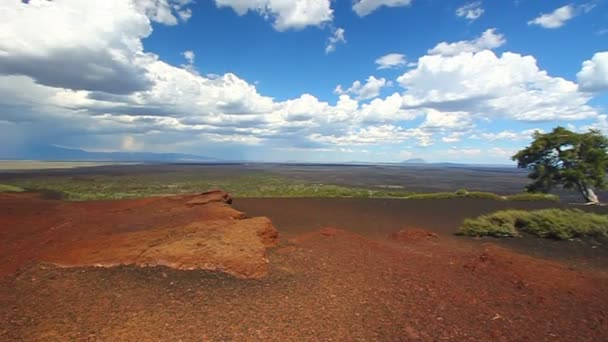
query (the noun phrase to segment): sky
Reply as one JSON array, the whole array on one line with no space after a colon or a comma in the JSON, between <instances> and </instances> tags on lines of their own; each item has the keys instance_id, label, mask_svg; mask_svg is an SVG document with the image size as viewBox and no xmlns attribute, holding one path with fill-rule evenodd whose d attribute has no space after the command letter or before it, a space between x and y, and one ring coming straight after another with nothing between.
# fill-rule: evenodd
<instances>
[{"instance_id":1,"label":"sky","mask_svg":"<svg viewBox=\"0 0 608 342\"><path fill-rule=\"evenodd\" d=\"M326 162L397 162L417 157L432 162L508 164L513 153L530 143L533 131L547 132L558 124L579 132L597 128L608 135L608 0L566 1L508 0L501 1L433 0L71 0L0 0L0 158L18 158L56 146L90 151L179 152L229 160Z\"/></svg>"}]
</instances>

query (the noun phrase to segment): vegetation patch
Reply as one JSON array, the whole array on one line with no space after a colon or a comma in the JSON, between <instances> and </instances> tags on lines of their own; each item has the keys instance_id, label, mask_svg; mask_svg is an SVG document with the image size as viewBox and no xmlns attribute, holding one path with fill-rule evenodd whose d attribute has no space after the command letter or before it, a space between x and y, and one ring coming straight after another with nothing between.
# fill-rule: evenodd
<instances>
[{"instance_id":1,"label":"vegetation patch","mask_svg":"<svg viewBox=\"0 0 608 342\"><path fill-rule=\"evenodd\" d=\"M5 184L0 184L0 192L21 192L25 191L24 189L17 186Z\"/></svg>"},{"instance_id":2,"label":"vegetation patch","mask_svg":"<svg viewBox=\"0 0 608 342\"><path fill-rule=\"evenodd\" d=\"M564 240L582 236L608 237L608 216L585 212L578 209L544 209L535 211L513 210L501 211L471 219L465 219L459 230L459 234L473 236L515 237L524 232L540 237Z\"/></svg>"},{"instance_id":3,"label":"vegetation patch","mask_svg":"<svg viewBox=\"0 0 608 342\"><path fill-rule=\"evenodd\" d=\"M533 193L527 192L513 195L505 196L505 200L516 201L548 201L559 202L560 200L558 195L542 193Z\"/></svg>"},{"instance_id":4,"label":"vegetation patch","mask_svg":"<svg viewBox=\"0 0 608 342\"><path fill-rule=\"evenodd\" d=\"M492 200L558 200L558 196L541 194L524 194L509 196L502 196L489 192L470 191L463 189L453 192L415 193L403 189L389 188L367 188L308 182L263 172L253 172L246 175L229 176L221 175L203 175L194 173L158 173L134 175L94 175L38 177L15 179L11 180L10 188L32 191L39 191L51 198L58 198L75 201L135 198L200 192L218 188L226 191L235 197L247 198L256 197L288 198L294 197L357 198L392 198L416 200L428 200L462 198L482 198Z\"/></svg>"},{"instance_id":5,"label":"vegetation patch","mask_svg":"<svg viewBox=\"0 0 608 342\"><path fill-rule=\"evenodd\" d=\"M404 198L411 199L440 199L463 198L482 198L496 200L504 200L501 196L490 192L468 191L465 189L461 189L454 192L443 192L427 193L413 194Z\"/></svg>"}]
</instances>

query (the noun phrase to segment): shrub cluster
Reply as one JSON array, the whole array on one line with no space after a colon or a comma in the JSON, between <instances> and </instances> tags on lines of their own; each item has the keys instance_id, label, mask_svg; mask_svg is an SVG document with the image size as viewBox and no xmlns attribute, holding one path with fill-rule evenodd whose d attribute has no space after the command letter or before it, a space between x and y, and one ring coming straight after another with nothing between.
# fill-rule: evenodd
<instances>
[{"instance_id":1,"label":"shrub cluster","mask_svg":"<svg viewBox=\"0 0 608 342\"><path fill-rule=\"evenodd\" d=\"M25 190L19 187L11 185L5 184L0 184L0 192L21 192L25 191Z\"/></svg>"},{"instance_id":2,"label":"shrub cluster","mask_svg":"<svg viewBox=\"0 0 608 342\"><path fill-rule=\"evenodd\" d=\"M527 192L523 193L506 196L506 198L505 199L513 201L534 201L543 200L550 201L559 202L560 200L559 196L553 194L541 193L533 193Z\"/></svg>"},{"instance_id":3,"label":"shrub cluster","mask_svg":"<svg viewBox=\"0 0 608 342\"><path fill-rule=\"evenodd\" d=\"M581 236L608 237L608 216L585 212L578 209L544 209L535 211L513 210L501 211L471 219L465 219L459 230L459 234L473 236L515 237L520 236L520 232L530 233L539 237L563 240Z\"/></svg>"}]
</instances>

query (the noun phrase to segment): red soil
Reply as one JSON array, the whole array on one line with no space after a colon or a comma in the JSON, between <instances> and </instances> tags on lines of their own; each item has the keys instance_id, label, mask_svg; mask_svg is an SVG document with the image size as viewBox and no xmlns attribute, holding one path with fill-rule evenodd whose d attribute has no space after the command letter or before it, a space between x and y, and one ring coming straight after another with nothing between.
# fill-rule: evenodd
<instances>
[{"instance_id":1,"label":"red soil","mask_svg":"<svg viewBox=\"0 0 608 342\"><path fill-rule=\"evenodd\" d=\"M103 234L141 231L170 224L182 225L193 219L212 214L203 206L182 206L183 199L160 199L83 203L43 201L31 195L0 198L2 235L0 250L5 277L0 282L0 340L396 340L524 340L543 341L604 340L608 333L608 277L607 273L575 270L561 263L536 258L489 244L480 245L419 229L409 230L398 227L385 239L374 239L335 227L298 232L269 252L270 271L264 279L242 280L230 276L202 271L182 271L163 267L59 268L43 263L24 264L57 252L74 241L90 240ZM70 224L57 227L68 216ZM221 214L235 213L227 206Z\"/></svg>"},{"instance_id":2,"label":"red soil","mask_svg":"<svg viewBox=\"0 0 608 342\"><path fill-rule=\"evenodd\" d=\"M125 201L65 203L41 200L33 195L0 195L0 204L6 211L0 218L0 226L7 228L1 231L5 237L0 244L2 260L0 274L10 272L26 263L34 260L52 263L64 267L79 267L94 266L111 267L120 265L161 266L187 270L200 269L220 271L242 278L260 278L268 274L268 261L266 257L266 248L275 245L278 233L267 218L262 217L246 219L244 214L233 209L225 203L231 203L231 197L225 192L217 190L197 195L162 197L150 199Z\"/></svg>"}]
</instances>

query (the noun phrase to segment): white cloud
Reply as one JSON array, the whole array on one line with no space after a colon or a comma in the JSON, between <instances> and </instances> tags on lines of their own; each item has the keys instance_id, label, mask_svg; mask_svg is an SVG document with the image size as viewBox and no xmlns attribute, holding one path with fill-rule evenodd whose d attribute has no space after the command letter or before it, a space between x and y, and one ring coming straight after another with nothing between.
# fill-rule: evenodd
<instances>
[{"instance_id":1,"label":"white cloud","mask_svg":"<svg viewBox=\"0 0 608 342\"><path fill-rule=\"evenodd\" d=\"M572 19L575 15L575 8L571 5L566 5L559 8L550 13L543 13L538 17L532 20L528 21L528 25L536 25L540 26L544 28L553 29L558 28L564 25L568 20Z\"/></svg>"},{"instance_id":2,"label":"white cloud","mask_svg":"<svg viewBox=\"0 0 608 342\"><path fill-rule=\"evenodd\" d=\"M526 140L530 140L535 131L543 132L543 129L528 129L518 132L510 130L505 130L495 133L481 133L475 134L470 136L471 139L480 139L489 141L506 140L511 141Z\"/></svg>"},{"instance_id":3,"label":"white cloud","mask_svg":"<svg viewBox=\"0 0 608 342\"><path fill-rule=\"evenodd\" d=\"M367 124L371 123L373 124L384 123L384 124L397 121L408 121L416 118L424 114L421 110L406 110L402 109L402 96L396 92L391 95L383 99L381 98L375 98L369 103L363 104L360 110L352 113L352 119L356 122Z\"/></svg>"},{"instance_id":4,"label":"white cloud","mask_svg":"<svg viewBox=\"0 0 608 342\"><path fill-rule=\"evenodd\" d=\"M358 80L353 83L352 86L345 90L339 84L336 88L334 92L337 94L350 94L355 95L356 99L360 100L364 100L373 98L379 96L381 89L392 84L389 80L389 82L384 78L377 78L373 76L369 76L364 85Z\"/></svg>"},{"instance_id":5,"label":"white cloud","mask_svg":"<svg viewBox=\"0 0 608 342\"><path fill-rule=\"evenodd\" d=\"M188 64L193 64L195 59L195 54L194 52L190 50L187 50L182 53L182 54L186 60L187 60Z\"/></svg>"},{"instance_id":6,"label":"white cloud","mask_svg":"<svg viewBox=\"0 0 608 342\"><path fill-rule=\"evenodd\" d=\"M591 60L587 60L583 62L581 70L577 74L577 79L580 87L583 91L594 92L605 90L608 90L608 51L595 53Z\"/></svg>"},{"instance_id":7,"label":"white cloud","mask_svg":"<svg viewBox=\"0 0 608 342\"><path fill-rule=\"evenodd\" d=\"M498 56L487 49L496 44L486 43L459 42L463 51L423 56L397 79L405 91L380 98L381 90L391 84L389 80L372 76L343 90L340 86L338 102L328 103L308 93L280 101L260 93L253 84L232 73L205 76L190 69L196 57L193 51L183 51L184 65L171 65L144 49L142 41L152 33L152 21L173 25L167 15L120 0L107 0L99 3L76 0L51 1L31 0L29 4L13 2L0 11L0 140L12 149L30 142L46 142L68 146L88 146L109 150L180 150L185 152L210 151L225 151L226 146L237 146L236 151L251 145L263 145L264 152L274 148L315 151L355 151L346 145L383 145L402 151L404 141L419 146L429 146L436 142L455 143L470 135L480 122L498 119L525 121L599 118L597 110L587 105L593 94L580 92L577 84L548 74L539 69L533 57L510 53ZM399 57L380 65L403 65ZM171 7L178 24L180 13ZM370 154L376 155L375 146L370 148ZM587 73L597 74L597 66ZM488 35L499 36L491 30Z\"/></svg>"},{"instance_id":8,"label":"white cloud","mask_svg":"<svg viewBox=\"0 0 608 342\"><path fill-rule=\"evenodd\" d=\"M377 69L384 69L399 68L405 66L407 63L406 56L403 54L395 53L391 53L380 57L375 60L375 62L378 66Z\"/></svg>"},{"instance_id":9,"label":"white cloud","mask_svg":"<svg viewBox=\"0 0 608 342\"><path fill-rule=\"evenodd\" d=\"M604 135L608 134L608 115L598 115L596 122L593 123L589 125L583 126L582 129L577 129L575 128L572 130L586 132L591 129L597 130L601 131Z\"/></svg>"},{"instance_id":10,"label":"white cloud","mask_svg":"<svg viewBox=\"0 0 608 342\"><path fill-rule=\"evenodd\" d=\"M183 68L191 72L197 73L196 67L194 65L195 60L196 56L194 52L191 50L187 50L183 52L182 51L182 56L186 59L187 63L181 65Z\"/></svg>"},{"instance_id":11,"label":"white cloud","mask_svg":"<svg viewBox=\"0 0 608 342\"><path fill-rule=\"evenodd\" d=\"M354 0L353 6L353 10L361 17L365 16L371 13L379 8L383 6L390 7L400 7L409 6L412 2L412 0Z\"/></svg>"},{"instance_id":12,"label":"white cloud","mask_svg":"<svg viewBox=\"0 0 608 342\"><path fill-rule=\"evenodd\" d=\"M465 41L460 41L452 43L442 42L437 45L428 51L428 54L433 55L453 56L465 52L479 52L488 49L490 50L502 46L506 41L503 35L496 33L496 29L492 28L483 32L481 36L473 40Z\"/></svg>"},{"instance_id":13,"label":"white cloud","mask_svg":"<svg viewBox=\"0 0 608 342\"><path fill-rule=\"evenodd\" d=\"M319 26L333 21L333 11L330 6L330 0L231 0L215 0L217 7L230 7L239 15L243 15L250 11L258 13L267 19L272 20L273 27L278 31L285 31L290 29L299 30L309 26Z\"/></svg>"},{"instance_id":14,"label":"white cloud","mask_svg":"<svg viewBox=\"0 0 608 342\"><path fill-rule=\"evenodd\" d=\"M452 143L459 142L461 139L463 135L463 133L461 132L453 132L441 138L442 142L448 143Z\"/></svg>"},{"instance_id":15,"label":"white cloud","mask_svg":"<svg viewBox=\"0 0 608 342\"><path fill-rule=\"evenodd\" d=\"M510 158L517 153L517 150L513 149L507 149L498 147L494 147L490 149L490 151L494 156L498 156L511 159Z\"/></svg>"},{"instance_id":16,"label":"white cloud","mask_svg":"<svg viewBox=\"0 0 608 342\"><path fill-rule=\"evenodd\" d=\"M185 22L189 20L192 14L191 10L187 6L195 1L192 0L132 0L137 9L142 12L153 21L167 25L178 25L178 18Z\"/></svg>"},{"instance_id":17,"label":"white cloud","mask_svg":"<svg viewBox=\"0 0 608 342\"><path fill-rule=\"evenodd\" d=\"M135 151L142 150L144 146L144 144L140 142L139 142L132 136L124 136L122 140L121 147L122 150L127 151Z\"/></svg>"},{"instance_id":18,"label":"white cloud","mask_svg":"<svg viewBox=\"0 0 608 342\"><path fill-rule=\"evenodd\" d=\"M417 138L421 140L421 145L426 146L428 135L419 129L408 129L394 125L379 125L353 129L342 135L323 135L318 133L314 133L309 136L311 140L327 144L343 146L362 145L387 144L396 144L413 138Z\"/></svg>"},{"instance_id":19,"label":"white cloud","mask_svg":"<svg viewBox=\"0 0 608 342\"><path fill-rule=\"evenodd\" d=\"M471 21L478 19L484 12L484 8L483 10L481 1L475 1L473 2L467 3L460 7L456 11L456 15L459 17L463 17Z\"/></svg>"},{"instance_id":20,"label":"white cloud","mask_svg":"<svg viewBox=\"0 0 608 342\"><path fill-rule=\"evenodd\" d=\"M432 131L462 131L471 129L473 125L470 115L466 112L441 112L435 109L430 108L426 110L426 119L420 127Z\"/></svg>"},{"instance_id":21,"label":"white cloud","mask_svg":"<svg viewBox=\"0 0 608 342\"><path fill-rule=\"evenodd\" d=\"M477 53L463 53L454 56L432 55L423 56L419 59L417 68L410 70L396 80L407 90L403 96L403 108L434 108L441 111L466 111L480 118L505 118L523 121L578 120L597 116L597 110L587 105L591 95L579 92L577 84L562 78L549 76L546 71L539 69L534 57L507 52L498 57L491 51L485 50Z\"/></svg>"},{"instance_id":22,"label":"white cloud","mask_svg":"<svg viewBox=\"0 0 608 342\"><path fill-rule=\"evenodd\" d=\"M95 2L70 0L57 1L33 0L26 4L16 0L12 5L3 5L0 13L0 74L27 75L40 84L77 90L89 90L120 94L125 94L149 88L151 84L143 66L147 60L154 57L142 53L143 48L141 40L151 33L150 19L172 23L171 19L172 11L160 9L166 7L150 1L111 1Z\"/></svg>"},{"instance_id":23,"label":"white cloud","mask_svg":"<svg viewBox=\"0 0 608 342\"><path fill-rule=\"evenodd\" d=\"M336 45L340 43L346 43L345 36L345 30L342 28L338 28L334 29L332 34L328 39L328 40L325 51L326 53L330 53L334 51L335 51Z\"/></svg>"}]
</instances>

